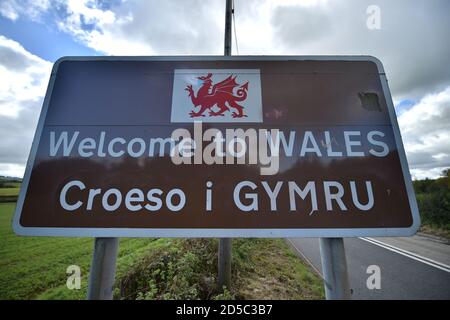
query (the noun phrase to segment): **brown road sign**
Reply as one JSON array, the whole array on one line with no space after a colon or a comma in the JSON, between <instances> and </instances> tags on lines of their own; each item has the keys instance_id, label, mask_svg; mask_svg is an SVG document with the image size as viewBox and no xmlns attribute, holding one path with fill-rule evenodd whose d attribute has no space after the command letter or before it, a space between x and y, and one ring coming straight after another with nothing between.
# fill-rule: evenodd
<instances>
[{"instance_id":1,"label":"brown road sign","mask_svg":"<svg viewBox=\"0 0 450 320\"><path fill-rule=\"evenodd\" d=\"M55 64L28 162L13 224L15 232L22 235L86 236L105 237L293 237L308 236L335 237L412 235L419 226L419 215L397 122L383 67L377 59L365 56L324 57L69 57L58 60Z\"/></svg>"}]
</instances>

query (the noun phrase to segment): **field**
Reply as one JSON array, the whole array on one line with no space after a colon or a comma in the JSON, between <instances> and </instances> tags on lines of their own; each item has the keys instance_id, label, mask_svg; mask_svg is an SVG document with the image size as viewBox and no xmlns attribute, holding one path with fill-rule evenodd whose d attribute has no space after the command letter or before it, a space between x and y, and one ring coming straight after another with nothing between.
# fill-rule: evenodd
<instances>
[{"instance_id":1,"label":"field","mask_svg":"<svg viewBox=\"0 0 450 320\"><path fill-rule=\"evenodd\" d=\"M115 294L115 299L175 299L179 298L192 299L257 299L323 299L322 281L294 255L282 239L236 239L233 243L233 284L231 292L220 293L215 289L217 258L217 239L120 239ZM94 239L82 238L19 237L12 233L11 224L15 203L0 203L0 299L84 299L86 295L87 281ZM66 285L67 278L66 269L70 265L78 265L82 270L81 290L69 290Z\"/></svg>"},{"instance_id":2,"label":"field","mask_svg":"<svg viewBox=\"0 0 450 320\"><path fill-rule=\"evenodd\" d=\"M0 188L0 196L17 196L20 190L20 188L18 187L16 188Z\"/></svg>"},{"instance_id":3,"label":"field","mask_svg":"<svg viewBox=\"0 0 450 320\"><path fill-rule=\"evenodd\" d=\"M12 185L8 185L8 187L0 188L0 202L16 202L20 189L20 184L16 184Z\"/></svg>"}]
</instances>

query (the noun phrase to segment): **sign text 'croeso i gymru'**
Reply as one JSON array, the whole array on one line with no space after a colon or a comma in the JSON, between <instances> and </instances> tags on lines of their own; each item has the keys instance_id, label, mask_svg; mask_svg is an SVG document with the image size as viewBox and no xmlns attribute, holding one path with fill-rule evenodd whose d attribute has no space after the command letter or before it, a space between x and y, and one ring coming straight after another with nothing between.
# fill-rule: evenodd
<instances>
[{"instance_id":1,"label":"sign text 'croeso i gymru'","mask_svg":"<svg viewBox=\"0 0 450 320\"><path fill-rule=\"evenodd\" d=\"M28 164L13 224L16 232L25 235L100 236L260 237L319 236L323 237L405 235L413 234L419 226L418 213L401 139L383 69L378 60L368 57L167 57L131 58L111 57L107 58L64 58L55 64Z\"/></svg>"}]
</instances>

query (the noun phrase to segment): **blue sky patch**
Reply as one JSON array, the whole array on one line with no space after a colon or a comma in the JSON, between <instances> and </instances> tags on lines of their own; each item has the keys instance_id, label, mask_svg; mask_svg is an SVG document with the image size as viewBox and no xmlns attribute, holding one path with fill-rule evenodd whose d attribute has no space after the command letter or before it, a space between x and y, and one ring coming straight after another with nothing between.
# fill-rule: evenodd
<instances>
[{"instance_id":1,"label":"blue sky patch","mask_svg":"<svg viewBox=\"0 0 450 320\"><path fill-rule=\"evenodd\" d=\"M29 52L51 62L56 61L59 57L71 55L98 55L99 53L77 42L69 35L59 31L53 22L49 21L41 23L19 18L15 22L0 16L0 34L8 38L18 42Z\"/></svg>"},{"instance_id":2,"label":"blue sky patch","mask_svg":"<svg viewBox=\"0 0 450 320\"><path fill-rule=\"evenodd\" d=\"M418 102L410 99L403 99L405 100L401 100L395 107L395 108L397 115L400 115L411 108Z\"/></svg>"}]
</instances>

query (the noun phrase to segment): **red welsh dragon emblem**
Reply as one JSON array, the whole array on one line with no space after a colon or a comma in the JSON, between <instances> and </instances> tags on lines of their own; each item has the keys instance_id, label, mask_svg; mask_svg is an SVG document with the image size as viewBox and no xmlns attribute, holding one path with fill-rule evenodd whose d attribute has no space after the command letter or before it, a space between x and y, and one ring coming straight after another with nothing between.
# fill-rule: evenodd
<instances>
[{"instance_id":1,"label":"red welsh dragon emblem","mask_svg":"<svg viewBox=\"0 0 450 320\"><path fill-rule=\"evenodd\" d=\"M244 107L237 103L243 101L247 98L248 82L240 86L236 81L236 76L231 75L221 82L212 85L212 73L208 73L208 75L199 77L197 78L203 81L202 85L198 90L196 96L191 84L184 89L188 92L194 107L200 106L200 110L196 112L193 110L188 114L192 117L205 117L204 113L208 108L209 112L209 116L224 116L226 111L230 111L230 107L235 109L231 115L234 118L248 117L243 112ZM211 109L216 105L220 109L216 112ZM237 87L236 96L233 92L236 87Z\"/></svg>"}]
</instances>

